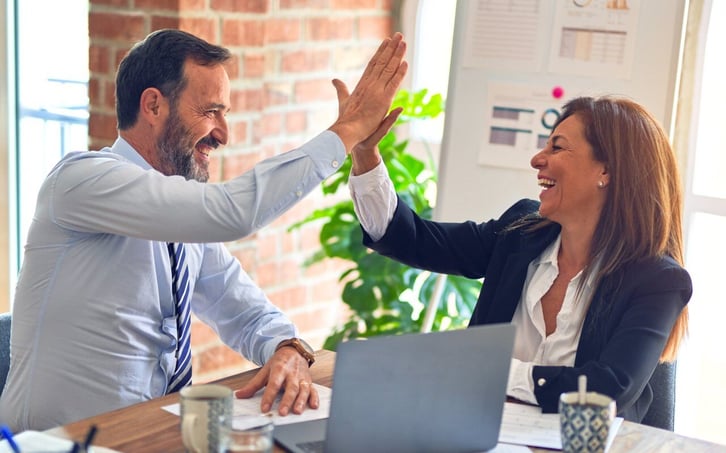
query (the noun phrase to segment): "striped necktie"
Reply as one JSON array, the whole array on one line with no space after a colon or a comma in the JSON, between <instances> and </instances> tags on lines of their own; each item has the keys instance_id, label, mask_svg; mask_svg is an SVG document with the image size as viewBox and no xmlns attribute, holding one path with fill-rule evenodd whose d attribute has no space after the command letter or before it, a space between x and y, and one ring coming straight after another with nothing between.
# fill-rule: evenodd
<instances>
[{"instance_id":1,"label":"striped necktie","mask_svg":"<svg viewBox=\"0 0 726 453\"><path fill-rule=\"evenodd\" d=\"M190 335L191 316L190 312L189 273L187 265L184 244L167 243L172 269L172 287L176 303L176 316L178 336L176 358L177 358L175 370L169 384L167 393L177 392L187 385L191 384L192 373Z\"/></svg>"}]
</instances>

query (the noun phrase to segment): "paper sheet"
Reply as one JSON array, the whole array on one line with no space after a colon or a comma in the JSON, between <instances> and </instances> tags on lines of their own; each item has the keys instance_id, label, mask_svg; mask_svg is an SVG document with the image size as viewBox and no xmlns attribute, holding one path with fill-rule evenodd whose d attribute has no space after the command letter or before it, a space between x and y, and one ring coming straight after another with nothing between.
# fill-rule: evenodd
<instances>
[{"instance_id":1,"label":"paper sheet","mask_svg":"<svg viewBox=\"0 0 726 453\"><path fill-rule=\"evenodd\" d=\"M561 450L560 425L559 414L543 414L539 407L506 402L504 409L500 434L498 442ZM621 417L616 417L611 427L607 444L607 448L609 448L623 420Z\"/></svg>"},{"instance_id":2,"label":"paper sheet","mask_svg":"<svg viewBox=\"0 0 726 453\"><path fill-rule=\"evenodd\" d=\"M268 420L272 420L273 424L279 425L319 419L328 418L331 394L330 388L313 383L314 388L318 391L320 402L319 408L315 409L307 408L301 415L291 413L284 417L279 415L276 408L279 401L280 395L273 405L272 410L268 413L261 413L260 408L261 400L263 391L258 392L254 397L247 399L241 399L235 398L233 404L233 419L232 424L237 429L243 429L263 424ZM178 416L180 415L180 406L178 403L162 407L165 410Z\"/></svg>"},{"instance_id":3,"label":"paper sheet","mask_svg":"<svg viewBox=\"0 0 726 453\"><path fill-rule=\"evenodd\" d=\"M71 451L73 444L72 440L65 439L41 432L29 430L18 434L13 437L18 446L23 453L31 453L35 452L50 453L58 452L59 453L67 453ZM88 453L118 453L113 450L104 447L96 446L91 446ZM0 442L0 453L13 453L12 449L5 439Z\"/></svg>"}]
</instances>

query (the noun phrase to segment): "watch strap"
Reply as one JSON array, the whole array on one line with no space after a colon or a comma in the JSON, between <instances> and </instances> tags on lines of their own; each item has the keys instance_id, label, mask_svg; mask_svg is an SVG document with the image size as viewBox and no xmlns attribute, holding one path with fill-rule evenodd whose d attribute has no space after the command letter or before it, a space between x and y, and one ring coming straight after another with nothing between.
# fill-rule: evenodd
<instances>
[{"instance_id":1,"label":"watch strap","mask_svg":"<svg viewBox=\"0 0 726 453\"><path fill-rule=\"evenodd\" d=\"M299 338L291 338L282 341L276 346L275 351L279 350L280 348L288 346L293 348L308 362L308 366L311 366L315 361L315 357L314 350L303 340Z\"/></svg>"}]
</instances>

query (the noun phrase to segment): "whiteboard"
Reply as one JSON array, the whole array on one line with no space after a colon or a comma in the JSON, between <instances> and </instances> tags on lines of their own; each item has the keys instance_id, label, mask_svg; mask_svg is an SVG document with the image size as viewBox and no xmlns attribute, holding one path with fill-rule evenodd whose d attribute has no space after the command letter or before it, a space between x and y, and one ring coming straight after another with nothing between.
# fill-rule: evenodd
<instances>
[{"instance_id":1,"label":"whiteboard","mask_svg":"<svg viewBox=\"0 0 726 453\"><path fill-rule=\"evenodd\" d=\"M529 166L529 159L539 150L563 104L575 96L614 94L631 97L652 112L670 134L674 112L687 0L459 0L457 4L445 122L440 159L438 189L434 218L440 221L483 221L498 217L504 210L520 198L538 198L536 171Z\"/></svg>"}]
</instances>

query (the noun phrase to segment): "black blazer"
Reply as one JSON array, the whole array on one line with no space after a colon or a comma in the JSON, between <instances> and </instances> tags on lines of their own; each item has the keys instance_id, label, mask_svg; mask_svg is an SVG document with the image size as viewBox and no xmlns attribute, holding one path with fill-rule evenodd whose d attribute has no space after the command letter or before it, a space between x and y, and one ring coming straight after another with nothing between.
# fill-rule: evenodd
<instances>
[{"instance_id":1,"label":"black blazer","mask_svg":"<svg viewBox=\"0 0 726 453\"><path fill-rule=\"evenodd\" d=\"M689 274L669 256L627 264L619 273L604 278L597 287L584 321L582 334L578 345L574 367L554 366L533 366L534 393L543 412L556 412L560 393L577 390L578 375L587 374L588 389L612 396L616 401L618 414L628 420L640 422L650 406L653 396L649 381L675 321L691 296L692 286ZM554 224L529 233L521 229L504 231L513 222L538 210L539 203L532 200L521 200L511 207L498 219L478 224L474 222L452 223L435 222L422 219L399 199L395 214L383 238L374 243L364 231L364 244L379 253L414 267L445 274L460 275L475 279L485 278L469 325L510 322L519 302L529 263L541 254L560 232L560 225Z\"/></svg>"}]
</instances>

